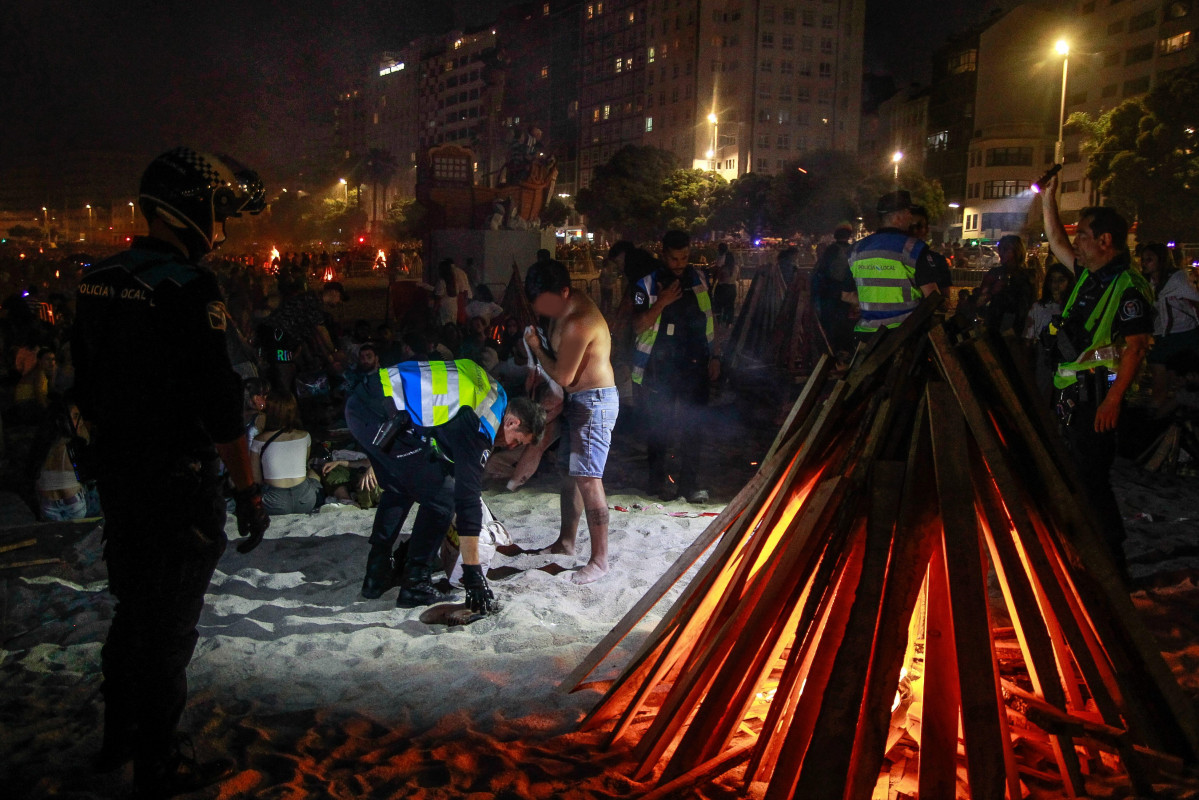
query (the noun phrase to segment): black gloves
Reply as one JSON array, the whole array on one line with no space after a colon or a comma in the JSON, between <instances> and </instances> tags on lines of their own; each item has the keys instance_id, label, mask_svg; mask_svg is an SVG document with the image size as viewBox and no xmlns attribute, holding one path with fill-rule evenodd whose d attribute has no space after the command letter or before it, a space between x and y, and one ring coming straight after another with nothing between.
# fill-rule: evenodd
<instances>
[{"instance_id":1,"label":"black gloves","mask_svg":"<svg viewBox=\"0 0 1199 800\"><path fill-rule=\"evenodd\" d=\"M245 554L257 547L270 523L270 519L263 505L260 489L256 483L242 490L235 489L232 494L235 501L235 515L237 519L239 535L248 539L237 546L238 552Z\"/></svg>"},{"instance_id":2,"label":"black gloves","mask_svg":"<svg viewBox=\"0 0 1199 800\"><path fill-rule=\"evenodd\" d=\"M494 595L488 585L483 573L481 565L475 565L463 564L462 585L466 593L466 601L472 612L487 614L498 609Z\"/></svg>"}]
</instances>

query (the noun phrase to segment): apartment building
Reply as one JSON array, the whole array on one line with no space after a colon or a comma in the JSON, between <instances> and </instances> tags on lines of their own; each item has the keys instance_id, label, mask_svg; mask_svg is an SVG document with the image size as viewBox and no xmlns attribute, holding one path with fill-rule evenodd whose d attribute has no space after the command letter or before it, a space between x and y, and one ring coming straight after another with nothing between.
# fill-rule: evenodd
<instances>
[{"instance_id":1,"label":"apartment building","mask_svg":"<svg viewBox=\"0 0 1199 800\"><path fill-rule=\"evenodd\" d=\"M1160 83L1172 72L1195 61L1198 50L1195 46L1196 22L1199 17L1199 4L1190 0L1082 0L1073 4L1075 14L1062 32L1070 47L1066 69L1066 95L1065 114L1085 112L1094 118L1131 98L1141 96ZM1096 186L1086 178L1086 157L1082 150L1082 136L1065 136L1065 165L1062 171L1060 205L1064 222L1075 222L1080 208L1101 202ZM1061 69L1062 57L1056 55L1055 64Z\"/></svg>"}]
</instances>

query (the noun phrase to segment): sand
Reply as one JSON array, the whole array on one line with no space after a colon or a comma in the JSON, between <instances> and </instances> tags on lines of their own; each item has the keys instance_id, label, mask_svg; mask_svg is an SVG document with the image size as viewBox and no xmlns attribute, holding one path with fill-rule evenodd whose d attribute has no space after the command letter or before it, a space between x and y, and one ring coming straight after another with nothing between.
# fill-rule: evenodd
<instances>
[{"instance_id":1,"label":"sand","mask_svg":"<svg viewBox=\"0 0 1199 800\"><path fill-rule=\"evenodd\" d=\"M669 514L718 511L753 468L739 461L707 507L653 503L638 495L617 463L608 504L631 510L611 512L612 574L588 587L571 584L569 569L586 561L587 537L577 558L497 554L491 566L502 612L467 627L422 624L422 609L395 609L395 588L376 601L358 596L373 512L337 506L313 515L276 517L261 547L246 556L229 547L213 580L199 627L200 641L189 669L190 699L183 723L203 755L228 754L238 762L232 779L195 797L321 798L325 797L520 798L637 796L649 786L629 780L626 750L596 753L599 734L577 734L577 723L600 695L594 689L566 695L557 685L706 526L710 518ZM3 639L0 657L0 777L3 797L117 797L127 791L130 770L101 778L90 774L86 764L100 744L99 656L114 604L105 589L99 527L59 526L42 530L35 554L61 558L63 563L0 572L3 595ZM1128 518L1148 514L1129 523L1133 575L1154 587L1136 592L1135 601L1162 643L1168 661L1193 699L1199 690L1199 493L1194 480L1148 476L1126 463L1117 469L1118 490ZM554 481L540 476L519 492L491 491L485 497L519 546L547 545L557 533L558 511ZM739 797L731 779L688 796ZM626 642L635 646L656 618L656 611ZM0 531L0 545L19 536Z\"/></svg>"}]
</instances>

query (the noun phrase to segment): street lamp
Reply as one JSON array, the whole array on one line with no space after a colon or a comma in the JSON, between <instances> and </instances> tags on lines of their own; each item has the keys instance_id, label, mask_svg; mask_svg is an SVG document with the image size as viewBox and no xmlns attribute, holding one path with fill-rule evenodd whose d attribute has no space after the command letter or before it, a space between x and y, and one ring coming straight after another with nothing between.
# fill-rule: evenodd
<instances>
[{"instance_id":1,"label":"street lamp","mask_svg":"<svg viewBox=\"0 0 1199 800\"><path fill-rule=\"evenodd\" d=\"M718 145L718 118L713 110L707 116L707 120L712 126L712 146L707 152L707 158L712 162L711 166L714 172L716 168L715 158Z\"/></svg>"},{"instance_id":2,"label":"street lamp","mask_svg":"<svg viewBox=\"0 0 1199 800\"><path fill-rule=\"evenodd\" d=\"M1056 42L1055 51L1063 56L1062 82L1059 119L1059 130L1055 150L1055 163L1064 163L1064 126L1066 102L1067 80L1069 45L1066 40L1062 39Z\"/></svg>"},{"instance_id":3,"label":"street lamp","mask_svg":"<svg viewBox=\"0 0 1199 800\"><path fill-rule=\"evenodd\" d=\"M89 238L93 229L93 209L91 204L85 204L85 207L88 213L88 233L87 235Z\"/></svg>"},{"instance_id":4,"label":"street lamp","mask_svg":"<svg viewBox=\"0 0 1199 800\"><path fill-rule=\"evenodd\" d=\"M348 207L348 182L346 178L342 178L338 181L342 186L344 190L344 202Z\"/></svg>"},{"instance_id":5,"label":"street lamp","mask_svg":"<svg viewBox=\"0 0 1199 800\"><path fill-rule=\"evenodd\" d=\"M131 200L128 204L131 210L131 225L134 225L136 222L135 209L135 205Z\"/></svg>"},{"instance_id":6,"label":"street lamp","mask_svg":"<svg viewBox=\"0 0 1199 800\"><path fill-rule=\"evenodd\" d=\"M893 153L891 160L892 160L894 166L893 179L897 190L898 188L898 175L899 165L904 156L904 155L900 150Z\"/></svg>"}]
</instances>

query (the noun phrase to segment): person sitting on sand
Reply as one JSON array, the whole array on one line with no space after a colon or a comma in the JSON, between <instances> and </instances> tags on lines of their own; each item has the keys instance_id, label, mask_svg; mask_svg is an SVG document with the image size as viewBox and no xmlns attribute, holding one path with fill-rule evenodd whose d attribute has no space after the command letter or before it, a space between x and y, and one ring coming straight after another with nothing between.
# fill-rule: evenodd
<instances>
[{"instance_id":1,"label":"person sitting on sand","mask_svg":"<svg viewBox=\"0 0 1199 800\"><path fill-rule=\"evenodd\" d=\"M317 475L307 467L311 445L311 436L301 428L300 414L295 396L287 392L277 390L272 392L267 401L264 428L250 444L251 466L255 481L263 485L263 504L269 515L308 513L314 510L318 504L320 481Z\"/></svg>"},{"instance_id":2,"label":"person sitting on sand","mask_svg":"<svg viewBox=\"0 0 1199 800\"><path fill-rule=\"evenodd\" d=\"M558 539L542 552L574 556L580 516L585 509L591 544L590 561L571 578L575 584L587 584L598 579L608 572L608 534L609 514L602 479L620 403L611 362L611 334L602 312L585 292L574 292L568 271L561 262L550 260L531 265L526 276L525 288L535 314L550 318L548 334L551 353L542 347L538 332L531 328L526 332L526 341L548 376L566 391L562 417L564 446L559 447L560 458L568 469L560 494L561 525Z\"/></svg>"}]
</instances>

